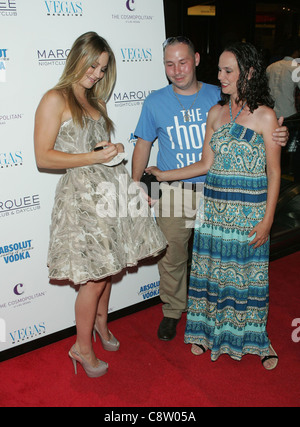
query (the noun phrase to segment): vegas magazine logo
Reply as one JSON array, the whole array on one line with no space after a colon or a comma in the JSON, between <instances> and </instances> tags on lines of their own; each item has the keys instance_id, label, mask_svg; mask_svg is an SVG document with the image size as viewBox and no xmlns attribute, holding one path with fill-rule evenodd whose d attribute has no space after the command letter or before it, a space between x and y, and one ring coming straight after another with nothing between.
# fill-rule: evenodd
<instances>
[{"instance_id":1,"label":"vegas magazine logo","mask_svg":"<svg viewBox=\"0 0 300 427\"><path fill-rule=\"evenodd\" d=\"M38 322L31 325L27 325L11 331L8 331L7 325L5 319L0 318L0 343L6 343L8 338L12 345L21 344L37 338L41 338L46 332L46 322Z\"/></svg>"},{"instance_id":2,"label":"vegas magazine logo","mask_svg":"<svg viewBox=\"0 0 300 427\"><path fill-rule=\"evenodd\" d=\"M44 1L46 9L47 15L48 16L53 16L64 17L68 16L79 17L83 16L83 5L81 1L72 0L66 1L50 0L46 0Z\"/></svg>"}]
</instances>

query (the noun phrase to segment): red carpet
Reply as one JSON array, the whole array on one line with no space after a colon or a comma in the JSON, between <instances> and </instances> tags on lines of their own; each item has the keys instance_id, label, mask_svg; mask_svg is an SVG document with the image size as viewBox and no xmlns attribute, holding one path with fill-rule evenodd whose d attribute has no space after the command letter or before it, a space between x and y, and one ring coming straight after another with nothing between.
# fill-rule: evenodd
<instances>
[{"instance_id":1,"label":"red carpet","mask_svg":"<svg viewBox=\"0 0 300 427\"><path fill-rule=\"evenodd\" d=\"M110 364L109 373L104 377L94 380L87 378L80 366L77 378L73 372L73 366L67 356L68 351L74 341L74 337L0 364L0 407L155 407L186 407L281 407L300 406L300 343L293 342L292 337L293 330L292 323L294 319L300 318L300 283L299 274L300 252L273 262L270 267L270 295L271 299L269 323L268 329L271 341L280 358L277 370L270 372L264 370L257 356L247 356L240 362L236 362L224 355L215 363L211 363L209 353L197 358L191 354L190 347L183 343L185 317L178 326L178 334L174 341L167 343L159 341L155 335L161 318L161 306L157 306L110 323L110 327L121 342L120 352L108 353L103 351L98 339L95 349L98 356ZM295 335L300 338L300 331Z\"/></svg>"}]
</instances>

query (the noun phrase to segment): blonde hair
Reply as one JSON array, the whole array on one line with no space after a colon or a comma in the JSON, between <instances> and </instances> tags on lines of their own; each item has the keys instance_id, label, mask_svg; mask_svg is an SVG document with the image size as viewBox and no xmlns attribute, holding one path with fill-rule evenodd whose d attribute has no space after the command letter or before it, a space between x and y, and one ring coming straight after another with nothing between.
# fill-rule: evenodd
<instances>
[{"instance_id":1,"label":"blonde hair","mask_svg":"<svg viewBox=\"0 0 300 427\"><path fill-rule=\"evenodd\" d=\"M94 85L91 89L86 92L88 102L94 108L104 117L107 126L107 130L110 134L114 128L113 123L107 114L105 104L110 98L116 79L116 62L114 54L112 50L105 39L101 37L95 32L87 32L79 37L74 43L67 58L63 73L58 83L54 89L63 91L66 95L73 120L78 123L83 127L84 123L83 118L85 113L83 108L77 100L73 90L73 84L78 82L82 79L89 67L91 67L103 52L107 52L109 56L109 60L107 69L103 78Z\"/></svg>"}]
</instances>

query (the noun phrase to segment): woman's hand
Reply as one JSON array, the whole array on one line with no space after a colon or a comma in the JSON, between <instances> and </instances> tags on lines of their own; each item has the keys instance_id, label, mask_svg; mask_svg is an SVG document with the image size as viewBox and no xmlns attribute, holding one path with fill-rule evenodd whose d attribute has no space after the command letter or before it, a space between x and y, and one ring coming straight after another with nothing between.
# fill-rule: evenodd
<instances>
[{"instance_id":1,"label":"woman's hand","mask_svg":"<svg viewBox=\"0 0 300 427\"><path fill-rule=\"evenodd\" d=\"M124 153L125 149L124 150L124 145L122 143L118 143L116 144L115 144L117 148L118 153Z\"/></svg>"},{"instance_id":2,"label":"woman's hand","mask_svg":"<svg viewBox=\"0 0 300 427\"><path fill-rule=\"evenodd\" d=\"M249 243L249 246L253 245L254 250L255 249L263 245L268 241L271 229L271 225L267 224L264 220L260 222L253 228L253 229L247 237L251 238L255 235L254 239Z\"/></svg>"},{"instance_id":3,"label":"woman's hand","mask_svg":"<svg viewBox=\"0 0 300 427\"><path fill-rule=\"evenodd\" d=\"M95 148L98 147L104 147L104 149L98 151L94 151L91 153L93 162L95 164L107 163L111 161L118 153L118 149L116 145L106 141L102 141L102 142L96 144Z\"/></svg>"}]
</instances>

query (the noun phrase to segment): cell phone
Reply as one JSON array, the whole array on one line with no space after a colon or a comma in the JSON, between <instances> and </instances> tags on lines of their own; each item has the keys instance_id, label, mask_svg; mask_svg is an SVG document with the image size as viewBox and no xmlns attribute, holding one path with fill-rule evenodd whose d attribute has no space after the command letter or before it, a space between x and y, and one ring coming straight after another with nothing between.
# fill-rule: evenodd
<instances>
[{"instance_id":1,"label":"cell phone","mask_svg":"<svg viewBox=\"0 0 300 427\"><path fill-rule=\"evenodd\" d=\"M95 151L99 151L106 148L105 146L97 146L99 147L95 147L94 150Z\"/></svg>"}]
</instances>

